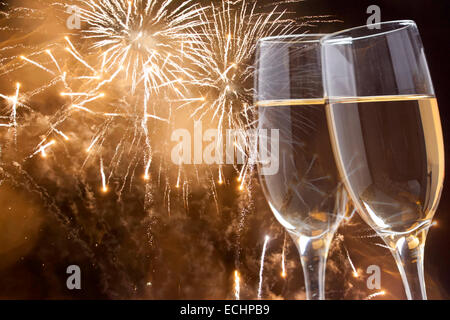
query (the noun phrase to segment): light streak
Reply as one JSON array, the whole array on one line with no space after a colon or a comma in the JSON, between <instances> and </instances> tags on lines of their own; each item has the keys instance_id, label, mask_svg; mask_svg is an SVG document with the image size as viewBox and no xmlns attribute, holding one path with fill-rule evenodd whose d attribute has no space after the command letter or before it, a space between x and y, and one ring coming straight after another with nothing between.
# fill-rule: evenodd
<instances>
[{"instance_id":1,"label":"light streak","mask_svg":"<svg viewBox=\"0 0 450 320\"><path fill-rule=\"evenodd\" d=\"M264 261L267 247L269 240L270 242L270 237L267 235L266 234L260 261L259 282L258 291L258 299L261 299L262 289L263 277L264 265Z\"/></svg>"},{"instance_id":2,"label":"light streak","mask_svg":"<svg viewBox=\"0 0 450 320\"><path fill-rule=\"evenodd\" d=\"M359 274L354 265L352 259L351 259L347 248L345 247L347 258L353 271L353 275L355 278L359 277Z\"/></svg>"},{"instance_id":3,"label":"light streak","mask_svg":"<svg viewBox=\"0 0 450 320\"><path fill-rule=\"evenodd\" d=\"M382 296L386 294L387 293L383 290L378 292L377 292L366 297L364 300L370 300L378 296Z\"/></svg>"},{"instance_id":4,"label":"light streak","mask_svg":"<svg viewBox=\"0 0 450 320\"><path fill-rule=\"evenodd\" d=\"M145 180L149 180L150 178L150 177L149 173L152 160L153 159L149 158L146 165L145 169L144 178Z\"/></svg>"},{"instance_id":5,"label":"light streak","mask_svg":"<svg viewBox=\"0 0 450 320\"><path fill-rule=\"evenodd\" d=\"M284 237L282 253L282 257L281 264L282 270L281 274L282 278L286 278L287 274L286 272L285 261L285 257L286 239L286 232L284 236Z\"/></svg>"},{"instance_id":6,"label":"light streak","mask_svg":"<svg viewBox=\"0 0 450 320\"><path fill-rule=\"evenodd\" d=\"M12 114L11 116L12 120L12 125L13 127L17 127L17 107L19 95L19 91L21 86L20 83L17 83L16 86L16 91L15 95L13 99Z\"/></svg>"},{"instance_id":7,"label":"light streak","mask_svg":"<svg viewBox=\"0 0 450 320\"><path fill-rule=\"evenodd\" d=\"M57 141L53 140L48 143L40 147L34 154L41 153L41 156L44 158L48 157L47 156L46 150L51 146L55 144L56 142Z\"/></svg>"},{"instance_id":8,"label":"light streak","mask_svg":"<svg viewBox=\"0 0 450 320\"><path fill-rule=\"evenodd\" d=\"M100 135L97 135L94 139L89 146L86 151L89 153L95 145L99 139L100 137Z\"/></svg>"},{"instance_id":9,"label":"light streak","mask_svg":"<svg viewBox=\"0 0 450 320\"><path fill-rule=\"evenodd\" d=\"M240 300L240 276L238 270L235 270L234 275L234 292L235 298L236 300Z\"/></svg>"},{"instance_id":10,"label":"light streak","mask_svg":"<svg viewBox=\"0 0 450 320\"><path fill-rule=\"evenodd\" d=\"M53 131L54 131L62 137L64 138L64 140L68 141L70 140L68 136L61 131L57 129L52 126Z\"/></svg>"},{"instance_id":11,"label":"light streak","mask_svg":"<svg viewBox=\"0 0 450 320\"><path fill-rule=\"evenodd\" d=\"M177 188L181 187L180 186L181 174L181 164L179 167L177 180L176 187Z\"/></svg>"},{"instance_id":12,"label":"light streak","mask_svg":"<svg viewBox=\"0 0 450 320\"><path fill-rule=\"evenodd\" d=\"M72 97L79 96L88 96L91 94L87 93L69 93L63 92L59 95L64 96L68 96Z\"/></svg>"},{"instance_id":13,"label":"light streak","mask_svg":"<svg viewBox=\"0 0 450 320\"><path fill-rule=\"evenodd\" d=\"M48 69L42 65L32 60L31 60L24 56L20 56L21 59L30 63L31 64L32 64L41 69L53 75L55 75L56 74L52 71Z\"/></svg>"},{"instance_id":14,"label":"light streak","mask_svg":"<svg viewBox=\"0 0 450 320\"><path fill-rule=\"evenodd\" d=\"M46 52L50 57L54 63L60 73L62 73L61 69L57 61L53 55L50 50L47 49Z\"/></svg>"},{"instance_id":15,"label":"light streak","mask_svg":"<svg viewBox=\"0 0 450 320\"><path fill-rule=\"evenodd\" d=\"M220 166L219 166L218 177L218 184L221 185L224 183L222 171L222 167Z\"/></svg>"},{"instance_id":16,"label":"light streak","mask_svg":"<svg viewBox=\"0 0 450 320\"><path fill-rule=\"evenodd\" d=\"M104 193L108 192L108 186L107 186L105 173L104 171L103 160L101 157L100 162L100 170L102 181L102 192L104 192Z\"/></svg>"},{"instance_id":17,"label":"light streak","mask_svg":"<svg viewBox=\"0 0 450 320\"><path fill-rule=\"evenodd\" d=\"M81 58L75 48L71 42L68 37L65 37L66 41L69 43L70 47L71 48L67 47L65 48L67 52L69 52L72 56L86 67L96 74L96 70L89 65L85 60Z\"/></svg>"}]
</instances>

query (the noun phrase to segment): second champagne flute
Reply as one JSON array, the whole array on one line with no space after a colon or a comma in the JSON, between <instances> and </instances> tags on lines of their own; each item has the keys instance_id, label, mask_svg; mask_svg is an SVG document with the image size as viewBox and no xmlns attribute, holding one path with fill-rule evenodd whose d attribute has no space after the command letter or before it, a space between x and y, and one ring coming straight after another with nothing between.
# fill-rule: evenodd
<instances>
[{"instance_id":1,"label":"second champagne flute","mask_svg":"<svg viewBox=\"0 0 450 320\"><path fill-rule=\"evenodd\" d=\"M336 159L344 183L360 215L372 227L391 249L400 272L408 299L426 299L423 264L425 242L427 233L440 199L444 178L444 145L438 107L418 29L413 21L393 21L380 23L371 27L363 26L338 32L322 39L323 67L327 101L327 112Z\"/></svg>"},{"instance_id":2,"label":"second champagne flute","mask_svg":"<svg viewBox=\"0 0 450 320\"><path fill-rule=\"evenodd\" d=\"M265 143L259 143L260 154L271 153L270 158L279 160L275 170L266 173L264 159L260 159L259 171L260 179L266 198L276 218L288 232L298 248L304 275L307 300L325 299L325 268L330 243L346 209L346 194L341 185L334 159L328 131L323 93L319 41L322 35L305 34L289 36L264 38L259 42L256 69L256 104L258 111L260 133L278 130L278 139L264 139Z\"/></svg>"}]
</instances>

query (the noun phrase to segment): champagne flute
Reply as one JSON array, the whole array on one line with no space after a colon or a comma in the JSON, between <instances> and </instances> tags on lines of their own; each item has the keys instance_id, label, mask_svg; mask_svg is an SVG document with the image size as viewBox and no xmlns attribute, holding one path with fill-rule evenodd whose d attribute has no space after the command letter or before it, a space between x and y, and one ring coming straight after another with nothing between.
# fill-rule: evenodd
<instances>
[{"instance_id":1,"label":"champagne flute","mask_svg":"<svg viewBox=\"0 0 450 320\"><path fill-rule=\"evenodd\" d=\"M321 40L324 84L327 103L327 113L336 161L346 188L362 218L377 232L391 250L398 266L408 299L426 299L423 264L425 240L440 198L444 179L444 147L439 112L420 36L414 21L393 21L350 29L326 36Z\"/></svg>"},{"instance_id":2,"label":"champagne flute","mask_svg":"<svg viewBox=\"0 0 450 320\"><path fill-rule=\"evenodd\" d=\"M324 35L312 34L299 35L272 37L261 39L258 44L255 86L256 91L255 104L258 109L258 128L261 136L259 146L260 156L258 170L263 191L273 213L294 241L299 251L305 282L307 300L324 300L324 294L326 261L331 240L346 210L347 196L340 179L334 158L328 130L323 92L320 47L320 38ZM277 170L265 170L269 165L264 161L269 153L267 157L278 161ZM265 135L272 131L270 141ZM276 131L279 139L273 139Z\"/></svg>"}]
</instances>

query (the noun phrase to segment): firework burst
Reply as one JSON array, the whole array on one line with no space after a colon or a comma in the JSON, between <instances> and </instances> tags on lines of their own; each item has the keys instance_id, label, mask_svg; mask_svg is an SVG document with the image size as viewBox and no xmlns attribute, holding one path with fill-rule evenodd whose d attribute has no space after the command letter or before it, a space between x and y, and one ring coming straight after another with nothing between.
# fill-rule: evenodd
<instances>
[{"instance_id":1,"label":"firework burst","mask_svg":"<svg viewBox=\"0 0 450 320\"><path fill-rule=\"evenodd\" d=\"M39 137L39 141L27 160L40 153L44 158L55 143L53 135L63 139L63 143L81 146L86 152L82 164L82 169L88 165L101 163L102 192L106 192L108 183L115 174L122 175L124 183L118 190L123 190L126 181L131 181L138 163L144 160L144 181L149 181L153 154L152 134L159 129L155 122L169 123L170 104L160 102L170 100L170 96L181 96L186 84L180 77L189 78L189 69L180 65L188 57L189 44L194 33L193 28L203 24L200 14L205 8L189 0L177 5L172 0L158 1L80 1L76 0L83 28L69 36L60 36L53 40L31 45L19 43L1 48L2 52L9 53L1 57L6 63L2 65L3 74L9 77L17 77L20 71L28 73L43 72L41 84L25 85L19 95L19 83L14 95L0 95L5 102L5 123L0 126L9 127L17 141L17 130L26 131L27 124L19 122L26 118L26 113L33 114L37 117L45 115L47 111L25 105L25 101L32 106L33 98L44 92L59 91L60 105L50 117L44 117L48 127ZM22 18L26 15L41 16L41 10L18 7L3 15L2 23ZM52 3L51 7L67 9L72 4L64 3ZM50 6L42 2L42 11L46 11ZM163 103L162 112L157 112L158 105ZM81 129L86 123L88 128Z\"/></svg>"},{"instance_id":2,"label":"firework burst","mask_svg":"<svg viewBox=\"0 0 450 320\"><path fill-rule=\"evenodd\" d=\"M192 60L195 66L196 76L192 82L200 88L197 99L185 99L185 103L177 108L189 106L192 110L190 116L200 120L205 118L212 122L219 132L217 144L222 144L225 140L223 133L225 129L242 129L233 137L236 150L245 155L247 160L239 171L240 191L244 190L247 173L251 170L250 165L255 159L255 150L250 131L255 128L255 110L252 105L253 101L253 71L254 57L258 40L271 35L285 35L291 33L299 28L299 24L286 18L287 14L274 5L270 12L258 12L257 2L223 0L218 4L212 3L209 9L202 13L202 19L208 22L201 25L197 34L198 40L193 47L191 53ZM223 174L219 166L218 183L223 184ZM198 105L192 106L192 100L196 101Z\"/></svg>"},{"instance_id":3,"label":"firework burst","mask_svg":"<svg viewBox=\"0 0 450 320\"><path fill-rule=\"evenodd\" d=\"M268 13L258 12L257 2L223 0L218 5L213 3L206 7L190 0L177 3L172 0L152 1L101 0L97 1L76 0L70 4L52 3L53 7L67 9L74 2L78 7L83 29L45 44L30 46L20 54L11 56L4 72L9 76L21 69L43 71L47 82L20 95L17 87L16 97L1 95L12 106L8 110L9 123L1 125L11 127L17 135L18 126L17 108L23 108L22 100L32 103L33 97L49 89L58 88L62 103L48 120L48 128L31 153L31 157L54 146L48 143L56 136L63 139L63 143L78 143L87 153L82 165L103 163L101 178L102 190L121 169L124 183L131 180L137 166L142 167L144 180L148 182L155 153L167 154L167 143L155 143L154 134L173 127L172 107L186 110L191 118L206 120L220 133L217 143L222 144L225 140L222 135L224 129L239 129L240 137L234 137L236 149L245 154L246 163L239 170L240 191L244 190L248 172L251 168L253 148L247 130L253 128L255 119L252 104L252 89L253 59L258 39L269 35L290 33L299 26L293 21L285 18L286 14L276 6ZM68 122L89 123L90 129L81 134L64 128ZM183 180L184 174L181 167L177 169L176 186L187 186ZM226 179L219 165L218 183L222 184ZM19 50L20 44L3 49ZM30 107L29 112L40 113L38 109ZM20 7L21 15L30 12ZM92 130L91 136L85 136Z\"/></svg>"},{"instance_id":4,"label":"firework burst","mask_svg":"<svg viewBox=\"0 0 450 320\"><path fill-rule=\"evenodd\" d=\"M201 26L204 22L198 17L206 9L190 0L175 4L173 0L153 1L133 0L135 1L116 0L84 1L79 1L80 7L80 19L88 26L82 31L84 39L93 40L92 48L101 50L100 56L102 61L100 70L108 72L115 70L119 66L123 66L125 77L131 85L131 92L134 93L138 84L144 82L147 89L156 93L163 87L169 86L174 91L178 92L178 88L174 85L179 83L182 77L192 77L186 67L182 65L185 56L189 57L186 49L192 45L194 32L194 28Z\"/></svg>"}]
</instances>

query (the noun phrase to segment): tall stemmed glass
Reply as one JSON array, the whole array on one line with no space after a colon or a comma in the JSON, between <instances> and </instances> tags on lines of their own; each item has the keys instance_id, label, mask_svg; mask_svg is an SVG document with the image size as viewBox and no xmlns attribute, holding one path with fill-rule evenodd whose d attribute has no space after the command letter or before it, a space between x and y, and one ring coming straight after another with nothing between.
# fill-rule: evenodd
<instances>
[{"instance_id":1,"label":"tall stemmed glass","mask_svg":"<svg viewBox=\"0 0 450 320\"><path fill-rule=\"evenodd\" d=\"M425 239L440 198L444 177L444 147L439 112L419 32L413 21L393 21L367 27L363 26L328 35L321 40L324 81L327 104L327 113L336 160L344 183L360 215L380 236L391 249L399 269L408 299L426 299L423 264Z\"/></svg>"},{"instance_id":2,"label":"tall stemmed glass","mask_svg":"<svg viewBox=\"0 0 450 320\"><path fill-rule=\"evenodd\" d=\"M346 193L341 185L331 146L327 123L323 93L320 48L320 35L304 35L263 38L258 45L255 87L256 91L255 104L258 108L260 136L267 134L271 138L260 139L260 153L278 161L276 166L264 162L267 158L262 155L258 169L264 193L275 216L292 237L299 251L304 274L307 299L313 300L324 299L325 269L329 246L335 231L346 209ZM273 138L278 134L278 139Z\"/></svg>"}]
</instances>

